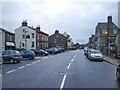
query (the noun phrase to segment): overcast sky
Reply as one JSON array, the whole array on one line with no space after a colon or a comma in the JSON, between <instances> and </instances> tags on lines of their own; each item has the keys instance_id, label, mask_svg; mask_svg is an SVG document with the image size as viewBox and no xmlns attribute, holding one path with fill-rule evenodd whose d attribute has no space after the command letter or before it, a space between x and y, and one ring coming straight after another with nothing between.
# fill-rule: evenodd
<instances>
[{"instance_id":1,"label":"overcast sky","mask_svg":"<svg viewBox=\"0 0 120 90\"><path fill-rule=\"evenodd\" d=\"M35 27L38 25L40 25L42 30L50 35L53 34L56 29L57 29L61 32L59 33L67 32L72 38L75 44L77 42L81 43L85 43L88 42L88 38L92 35L90 34L94 34L96 25L99 23L97 22L107 22L107 17L108 15L112 15L113 19L113 21L117 26L118 24L118 2L82 2L78 0L42 0L36 1L34 2L30 0L29 2L12 2L10 1L6 2L2 1L0 7L2 11L2 13L0 16L2 20L1 19L0 27L6 29L6 30L14 32L16 28L20 27L23 20L27 20L29 26L31 26ZM12 0L14 1L16 0Z\"/></svg>"}]
</instances>

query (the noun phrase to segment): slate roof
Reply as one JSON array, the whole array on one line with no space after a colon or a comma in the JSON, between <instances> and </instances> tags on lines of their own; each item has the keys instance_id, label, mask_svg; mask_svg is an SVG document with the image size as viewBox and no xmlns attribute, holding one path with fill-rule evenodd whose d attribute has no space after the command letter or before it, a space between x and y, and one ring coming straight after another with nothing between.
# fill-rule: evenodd
<instances>
[{"instance_id":1,"label":"slate roof","mask_svg":"<svg viewBox=\"0 0 120 90\"><path fill-rule=\"evenodd\" d=\"M2 30L3 31L14 35L16 33L13 33L2 28L0 28L0 30Z\"/></svg>"},{"instance_id":2,"label":"slate roof","mask_svg":"<svg viewBox=\"0 0 120 90\"><path fill-rule=\"evenodd\" d=\"M38 31L38 30L32 27L28 26L27 27L36 31L36 33L38 33L43 34L48 36L50 35L42 31Z\"/></svg>"}]
</instances>

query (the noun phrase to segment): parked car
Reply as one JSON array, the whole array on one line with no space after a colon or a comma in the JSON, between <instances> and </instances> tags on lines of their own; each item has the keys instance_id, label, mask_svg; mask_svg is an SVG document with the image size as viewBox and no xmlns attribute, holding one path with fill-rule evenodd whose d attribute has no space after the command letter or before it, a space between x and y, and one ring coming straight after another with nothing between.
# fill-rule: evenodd
<instances>
[{"instance_id":1,"label":"parked car","mask_svg":"<svg viewBox=\"0 0 120 90\"><path fill-rule=\"evenodd\" d=\"M51 54L57 54L58 53L58 49L56 48L51 48L46 50L44 50Z\"/></svg>"},{"instance_id":2,"label":"parked car","mask_svg":"<svg viewBox=\"0 0 120 90\"><path fill-rule=\"evenodd\" d=\"M34 52L30 50L24 50L20 51L20 52L23 58L29 58L30 60L34 59L35 55L36 56Z\"/></svg>"},{"instance_id":3,"label":"parked car","mask_svg":"<svg viewBox=\"0 0 120 90\"><path fill-rule=\"evenodd\" d=\"M119 64L116 70L116 77L119 82L120 78L120 66Z\"/></svg>"},{"instance_id":4,"label":"parked car","mask_svg":"<svg viewBox=\"0 0 120 90\"><path fill-rule=\"evenodd\" d=\"M87 49L85 52L86 57L89 58L89 54L91 53L91 50L95 50L96 49L88 48Z\"/></svg>"},{"instance_id":5,"label":"parked car","mask_svg":"<svg viewBox=\"0 0 120 90\"><path fill-rule=\"evenodd\" d=\"M97 60L102 61L103 60L103 56L101 52L98 50L91 49L89 53L88 51L88 58L91 60Z\"/></svg>"},{"instance_id":6,"label":"parked car","mask_svg":"<svg viewBox=\"0 0 120 90\"><path fill-rule=\"evenodd\" d=\"M2 65L3 61L2 56L3 52L4 51L0 50L0 68Z\"/></svg>"},{"instance_id":7,"label":"parked car","mask_svg":"<svg viewBox=\"0 0 120 90\"><path fill-rule=\"evenodd\" d=\"M87 52L89 48L87 47L85 47L84 50L84 55L87 56Z\"/></svg>"},{"instance_id":8,"label":"parked car","mask_svg":"<svg viewBox=\"0 0 120 90\"><path fill-rule=\"evenodd\" d=\"M19 51L13 50L4 50L3 52L2 50L2 55L3 63L9 63L7 62L12 63L16 63L21 62L19 61L23 58L22 57Z\"/></svg>"},{"instance_id":9,"label":"parked car","mask_svg":"<svg viewBox=\"0 0 120 90\"><path fill-rule=\"evenodd\" d=\"M63 48L61 48L62 52L65 52L65 49Z\"/></svg>"},{"instance_id":10,"label":"parked car","mask_svg":"<svg viewBox=\"0 0 120 90\"><path fill-rule=\"evenodd\" d=\"M42 55L47 56L49 53L41 49L32 49L32 52L33 50L36 55L37 56Z\"/></svg>"}]
</instances>

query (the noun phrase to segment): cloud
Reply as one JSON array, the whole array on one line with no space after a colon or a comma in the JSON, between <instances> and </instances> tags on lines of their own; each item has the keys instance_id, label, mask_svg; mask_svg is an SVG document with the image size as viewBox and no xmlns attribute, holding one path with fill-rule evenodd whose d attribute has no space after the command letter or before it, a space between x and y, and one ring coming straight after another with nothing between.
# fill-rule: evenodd
<instances>
[{"instance_id":1,"label":"cloud","mask_svg":"<svg viewBox=\"0 0 120 90\"><path fill-rule=\"evenodd\" d=\"M59 29L61 33L65 32L69 33L72 38L73 38L74 42L78 42L78 41L82 42L87 42L90 35L95 33L95 28L98 22L105 22L107 21L107 17L108 15L112 15L113 17L113 21L116 25L118 21L118 3L116 2L80 2L76 0L75 1L71 0L39 0L41 1L32 2L34 1L28 2L2 2L2 17L3 15L1 22L2 20L2 24L0 24L0 26L1 26L6 29L9 30L13 31L20 26L21 26L21 22L24 20L27 20L29 24L29 26L33 26L35 27L38 25L40 25L43 31L44 31L50 34L50 35L54 33L55 29Z\"/></svg>"}]
</instances>

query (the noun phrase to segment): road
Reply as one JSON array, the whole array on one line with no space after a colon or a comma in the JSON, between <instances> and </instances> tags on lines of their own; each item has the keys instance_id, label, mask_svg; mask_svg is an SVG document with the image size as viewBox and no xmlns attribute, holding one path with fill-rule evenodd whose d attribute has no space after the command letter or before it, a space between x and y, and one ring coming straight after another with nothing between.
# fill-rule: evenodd
<instances>
[{"instance_id":1,"label":"road","mask_svg":"<svg viewBox=\"0 0 120 90\"><path fill-rule=\"evenodd\" d=\"M115 74L116 66L115 66L103 61L104 62L100 62L92 61L88 60L84 55L84 54L83 50L74 50L72 51L67 51L59 54L46 56L44 57L38 57L34 60L24 60L20 63L16 64L4 64L3 67L3 73L2 77L3 77L2 81L3 85L3 88L116 88L120 87L120 83L116 80Z\"/></svg>"}]
</instances>

